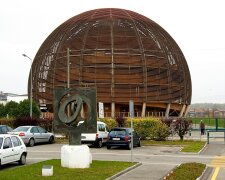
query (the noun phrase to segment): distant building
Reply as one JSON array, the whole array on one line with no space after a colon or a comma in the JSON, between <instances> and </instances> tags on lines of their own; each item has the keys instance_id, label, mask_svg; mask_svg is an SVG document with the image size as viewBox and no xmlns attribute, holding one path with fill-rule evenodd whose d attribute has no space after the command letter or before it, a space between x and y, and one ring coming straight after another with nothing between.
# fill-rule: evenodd
<instances>
[{"instance_id":1,"label":"distant building","mask_svg":"<svg viewBox=\"0 0 225 180\"><path fill-rule=\"evenodd\" d=\"M225 111L224 109L220 109L214 108L216 109L208 108L190 108L189 113L188 111L188 116L190 117L205 118L224 118L225 116Z\"/></svg>"},{"instance_id":2,"label":"distant building","mask_svg":"<svg viewBox=\"0 0 225 180\"><path fill-rule=\"evenodd\" d=\"M13 101L19 103L19 102L24 100L27 99L28 99L28 97L25 93L25 95L21 95L10 93L3 93L1 90L0 92L0 103L2 104L6 104L8 102Z\"/></svg>"},{"instance_id":3,"label":"distant building","mask_svg":"<svg viewBox=\"0 0 225 180\"><path fill-rule=\"evenodd\" d=\"M7 101L7 97L6 94L4 94L1 90L0 92L0 103L4 101Z\"/></svg>"}]
</instances>

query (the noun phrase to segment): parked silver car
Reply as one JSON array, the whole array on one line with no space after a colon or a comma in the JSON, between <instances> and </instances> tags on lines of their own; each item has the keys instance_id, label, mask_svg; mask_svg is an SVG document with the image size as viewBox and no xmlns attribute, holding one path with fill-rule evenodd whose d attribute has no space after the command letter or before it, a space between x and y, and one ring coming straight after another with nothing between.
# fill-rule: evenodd
<instances>
[{"instance_id":1,"label":"parked silver car","mask_svg":"<svg viewBox=\"0 0 225 180\"><path fill-rule=\"evenodd\" d=\"M25 145L20 137L16 135L4 134L0 134L0 166L8 163L15 162L19 162L19 164L24 165L26 162L27 150ZM5 179L2 177L1 177L1 178Z\"/></svg>"},{"instance_id":2,"label":"parked silver car","mask_svg":"<svg viewBox=\"0 0 225 180\"><path fill-rule=\"evenodd\" d=\"M55 136L54 134L47 131L43 128L38 126L19 126L10 133L11 134L15 134L21 137L21 138L24 142L26 145L33 146L37 143L41 143L45 142L52 143L54 142Z\"/></svg>"}]
</instances>

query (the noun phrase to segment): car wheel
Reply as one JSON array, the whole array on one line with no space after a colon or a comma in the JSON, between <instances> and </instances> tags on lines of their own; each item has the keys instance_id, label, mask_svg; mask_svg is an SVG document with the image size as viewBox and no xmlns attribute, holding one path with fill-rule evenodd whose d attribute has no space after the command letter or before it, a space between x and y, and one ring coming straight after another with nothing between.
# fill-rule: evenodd
<instances>
[{"instance_id":1,"label":"car wheel","mask_svg":"<svg viewBox=\"0 0 225 180\"><path fill-rule=\"evenodd\" d=\"M97 146L99 148L101 148L103 145L101 138L99 141L98 139Z\"/></svg>"},{"instance_id":2,"label":"car wheel","mask_svg":"<svg viewBox=\"0 0 225 180\"><path fill-rule=\"evenodd\" d=\"M54 141L54 137L52 135L49 139L49 143L52 144Z\"/></svg>"},{"instance_id":3,"label":"car wheel","mask_svg":"<svg viewBox=\"0 0 225 180\"><path fill-rule=\"evenodd\" d=\"M23 153L20 158L19 163L21 165L27 164L26 163L26 157L25 153Z\"/></svg>"},{"instance_id":4,"label":"car wheel","mask_svg":"<svg viewBox=\"0 0 225 180\"><path fill-rule=\"evenodd\" d=\"M129 142L127 149L130 150L131 150L131 142Z\"/></svg>"},{"instance_id":5,"label":"car wheel","mask_svg":"<svg viewBox=\"0 0 225 180\"><path fill-rule=\"evenodd\" d=\"M29 141L28 145L31 147L35 145L35 142L33 138L32 137Z\"/></svg>"},{"instance_id":6,"label":"car wheel","mask_svg":"<svg viewBox=\"0 0 225 180\"><path fill-rule=\"evenodd\" d=\"M108 145L107 144L107 149L110 149L112 147Z\"/></svg>"}]
</instances>

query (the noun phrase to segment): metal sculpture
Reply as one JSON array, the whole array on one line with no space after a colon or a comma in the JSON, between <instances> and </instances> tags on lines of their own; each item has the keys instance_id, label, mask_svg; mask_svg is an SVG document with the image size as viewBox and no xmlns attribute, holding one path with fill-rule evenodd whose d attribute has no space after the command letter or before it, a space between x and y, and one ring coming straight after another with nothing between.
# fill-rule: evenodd
<instances>
[{"instance_id":1,"label":"metal sculpture","mask_svg":"<svg viewBox=\"0 0 225 180\"><path fill-rule=\"evenodd\" d=\"M96 133L97 129L96 103L96 91L95 89L85 88L81 88L73 89L69 88L65 89L59 88L61 89L55 89L54 92L54 128L55 132L57 132L69 134L69 144L72 145L80 145L81 143L81 133ZM87 108L87 118L85 118L81 117L81 111L84 106ZM79 121L80 121L82 120L85 122L78 126Z\"/></svg>"},{"instance_id":2,"label":"metal sculpture","mask_svg":"<svg viewBox=\"0 0 225 180\"><path fill-rule=\"evenodd\" d=\"M181 111L182 105L190 105L192 90L190 73L184 55L175 41L164 29L154 22L146 17L137 13L128 10L108 8L88 11L73 17L62 24L52 32L44 42L38 51L34 59L32 67L33 76L33 97L40 106L46 105L49 111L53 113L53 88L65 88L69 82L71 88L84 87L95 87L97 90L97 96L98 102L109 103L114 103L118 106L127 106L130 99L134 99L135 107L140 106L145 103L147 108L158 109L166 109L168 104L171 104L170 109L176 111ZM28 89L30 91L30 83ZM117 107L114 109L121 109Z\"/></svg>"}]
</instances>

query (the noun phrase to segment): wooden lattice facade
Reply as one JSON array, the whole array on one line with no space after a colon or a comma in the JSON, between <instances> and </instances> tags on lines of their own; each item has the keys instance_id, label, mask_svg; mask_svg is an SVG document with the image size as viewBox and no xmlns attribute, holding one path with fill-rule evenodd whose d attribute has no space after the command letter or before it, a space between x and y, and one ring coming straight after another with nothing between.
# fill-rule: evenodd
<instances>
[{"instance_id":1,"label":"wooden lattice facade","mask_svg":"<svg viewBox=\"0 0 225 180\"><path fill-rule=\"evenodd\" d=\"M32 67L33 86L32 90L34 100L40 104L40 106L46 105L49 111L52 112L53 96L53 89L57 87L68 87L72 88L81 87L95 87L97 90L97 102L104 102L109 111L113 114L117 111L121 111L121 107L128 106L128 102L132 99L137 107L144 115L146 109L161 110L168 114L173 112L184 113L191 101L192 88L190 74L187 63L183 54L176 42L173 39L163 28L151 20L137 13L128 10L107 8L88 11L73 17L62 24L51 33L44 42L38 51L33 62ZM30 83L27 90L30 91Z\"/></svg>"}]
</instances>

